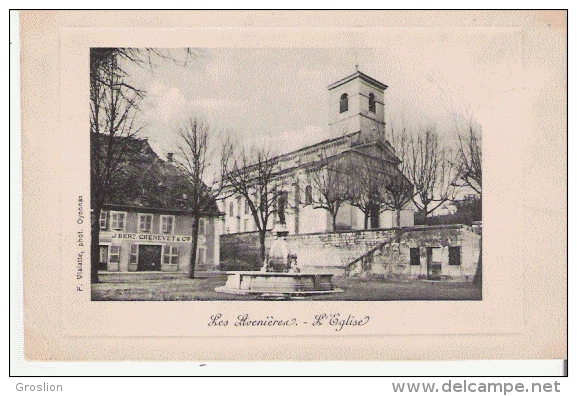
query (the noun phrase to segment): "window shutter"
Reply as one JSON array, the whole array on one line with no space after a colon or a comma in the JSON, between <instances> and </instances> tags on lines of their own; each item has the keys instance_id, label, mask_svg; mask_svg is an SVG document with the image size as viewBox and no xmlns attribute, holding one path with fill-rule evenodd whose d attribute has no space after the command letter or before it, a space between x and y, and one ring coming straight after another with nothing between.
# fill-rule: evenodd
<instances>
[{"instance_id":1,"label":"window shutter","mask_svg":"<svg viewBox=\"0 0 577 396\"><path fill-rule=\"evenodd\" d=\"M163 245L163 254L162 263L165 264L169 264L170 262L170 246L168 245Z\"/></svg>"},{"instance_id":2,"label":"window shutter","mask_svg":"<svg viewBox=\"0 0 577 396\"><path fill-rule=\"evenodd\" d=\"M138 262L138 246L137 244L133 244L131 245L130 246L130 259L129 263L132 264L137 264Z\"/></svg>"},{"instance_id":3,"label":"window shutter","mask_svg":"<svg viewBox=\"0 0 577 396\"><path fill-rule=\"evenodd\" d=\"M176 246L172 246L171 264L177 264L178 262L178 247Z\"/></svg>"},{"instance_id":4,"label":"window shutter","mask_svg":"<svg viewBox=\"0 0 577 396\"><path fill-rule=\"evenodd\" d=\"M107 224L106 223L107 218L107 214L105 211L101 211L100 216L100 229L106 229Z\"/></svg>"}]
</instances>

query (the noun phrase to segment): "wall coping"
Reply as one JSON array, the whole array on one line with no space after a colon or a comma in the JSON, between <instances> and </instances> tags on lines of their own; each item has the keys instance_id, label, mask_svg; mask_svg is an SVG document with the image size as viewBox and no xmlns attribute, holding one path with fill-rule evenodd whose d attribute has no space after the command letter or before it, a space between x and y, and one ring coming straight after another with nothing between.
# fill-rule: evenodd
<instances>
[{"instance_id":1,"label":"wall coping","mask_svg":"<svg viewBox=\"0 0 577 396\"><path fill-rule=\"evenodd\" d=\"M338 235L349 234L356 235L366 233L388 231L422 231L456 229L454 230L463 229L473 232L472 227L464 224L451 224L447 225L434 225L430 226L426 225L421 225L405 227L380 228L357 230L342 230L330 232L301 233L299 234L289 234L288 237L312 236L317 235L325 235L334 234ZM258 231L248 231L250 232L245 232L226 234L221 234L221 237L247 235L254 234L258 234ZM267 230L267 234L272 233L272 230Z\"/></svg>"}]
</instances>

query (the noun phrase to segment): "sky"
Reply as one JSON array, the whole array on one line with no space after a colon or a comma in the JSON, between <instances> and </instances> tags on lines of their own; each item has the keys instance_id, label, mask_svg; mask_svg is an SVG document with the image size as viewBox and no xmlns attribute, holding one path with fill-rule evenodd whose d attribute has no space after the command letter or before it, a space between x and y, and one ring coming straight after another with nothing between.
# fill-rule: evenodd
<instances>
[{"instance_id":1,"label":"sky","mask_svg":"<svg viewBox=\"0 0 577 396\"><path fill-rule=\"evenodd\" d=\"M161 157L175 150L176 130L187 117L198 117L206 121L217 136L231 132L241 144L270 147L278 155L333 137L328 132L328 85L354 72L356 63L360 71L388 85L385 95L385 118L387 130L403 128L413 131L433 126L449 140L455 137L455 130L464 126L470 120L482 127L483 121L495 111L491 99L496 95L518 88L521 84L521 37L519 32L488 29L413 29L407 30L397 29L378 40L354 47L322 48L196 48L197 57L185 66L159 60L153 69L130 66L132 83L148 92L138 120L147 126L141 133Z\"/></svg>"}]
</instances>

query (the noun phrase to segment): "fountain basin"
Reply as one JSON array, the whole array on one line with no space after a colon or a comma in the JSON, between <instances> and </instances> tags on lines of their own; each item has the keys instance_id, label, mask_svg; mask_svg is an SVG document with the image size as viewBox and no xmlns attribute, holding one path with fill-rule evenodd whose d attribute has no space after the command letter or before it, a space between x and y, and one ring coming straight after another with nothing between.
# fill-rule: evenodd
<instances>
[{"instance_id":1,"label":"fountain basin","mask_svg":"<svg viewBox=\"0 0 577 396\"><path fill-rule=\"evenodd\" d=\"M228 275L226 285L215 288L215 291L224 293L241 295L254 294L277 294L304 295L321 294L342 292L343 290L335 287L332 283L333 274L312 274L275 272L253 271L233 271L225 273Z\"/></svg>"}]
</instances>

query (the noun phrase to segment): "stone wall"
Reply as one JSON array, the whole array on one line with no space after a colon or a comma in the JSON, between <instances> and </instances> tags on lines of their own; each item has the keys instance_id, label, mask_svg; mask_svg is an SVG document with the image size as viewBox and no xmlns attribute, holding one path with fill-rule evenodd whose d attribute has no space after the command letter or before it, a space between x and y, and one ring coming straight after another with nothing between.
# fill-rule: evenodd
<instances>
[{"instance_id":1,"label":"stone wall","mask_svg":"<svg viewBox=\"0 0 577 396\"><path fill-rule=\"evenodd\" d=\"M381 230L363 230L329 233L319 233L295 235L288 235L287 241L291 249L297 253L298 257L298 265L302 272L326 272L338 274L342 274L347 270L347 266L354 260L374 248L386 241L390 240L395 237L396 233L394 229L385 229Z\"/></svg>"},{"instance_id":2,"label":"stone wall","mask_svg":"<svg viewBox=\"0 0 577 396\"><path fill-rule=\"evenodd\" d=\"M447 226L418 226L402 228L363 230L329 233L318 233L291 235L287 237L288 248L298 254L298 265L302 272L311 273L331 273L340 275L393 277L410 279L429 278L429 272L433 264L440 266L434 278L472 281L478 262L480 236L472 231L472 227L461 225ZM259 244L258 233L241 233L221 236L221 270L259 269L262 265L259 256ZM460 247L460 265L449 265L449 247ZM419 248L419 265L411 265L410 258L411 249ZM265 242L267 249L272 244L273 236L269 233ZM351 263L374 249L374 253L352 265Z\"/></svg>"},{"instance_id":3,"label":"stone wall","mask_svg":"<svg viewBox=\"0 0 577 396\"><path fill-rule=\"evenodd\" d=\"M480 236L472 231L471 227L462 225L452 225L448 226L420 226L403 229L399 236L382 245L373 255L349 268L349 274L364 276L370 274L389 278L412 279L451 280L473 281L478 264L480 249ZM449 248L458 248L458 265L449 262ZM411 263L410 249L418 249L418 259L417 263ZM437 265L436 269L432 268Z\"/></svg>"},{"instance_id":4,"label":"stone wall","mask_svg":"<svg viewBox=\"0 0 577 396\"><path fill-rule=\"evenodd\" d=\"M219 268L222 270L258 270L263 266L260 257L260 245L258 232L244 232L246 233L226 234L220 235L220 264ZM266 246L269 247L272 239L272 233L268 232Z\"/></svg>"}]
</instances>

